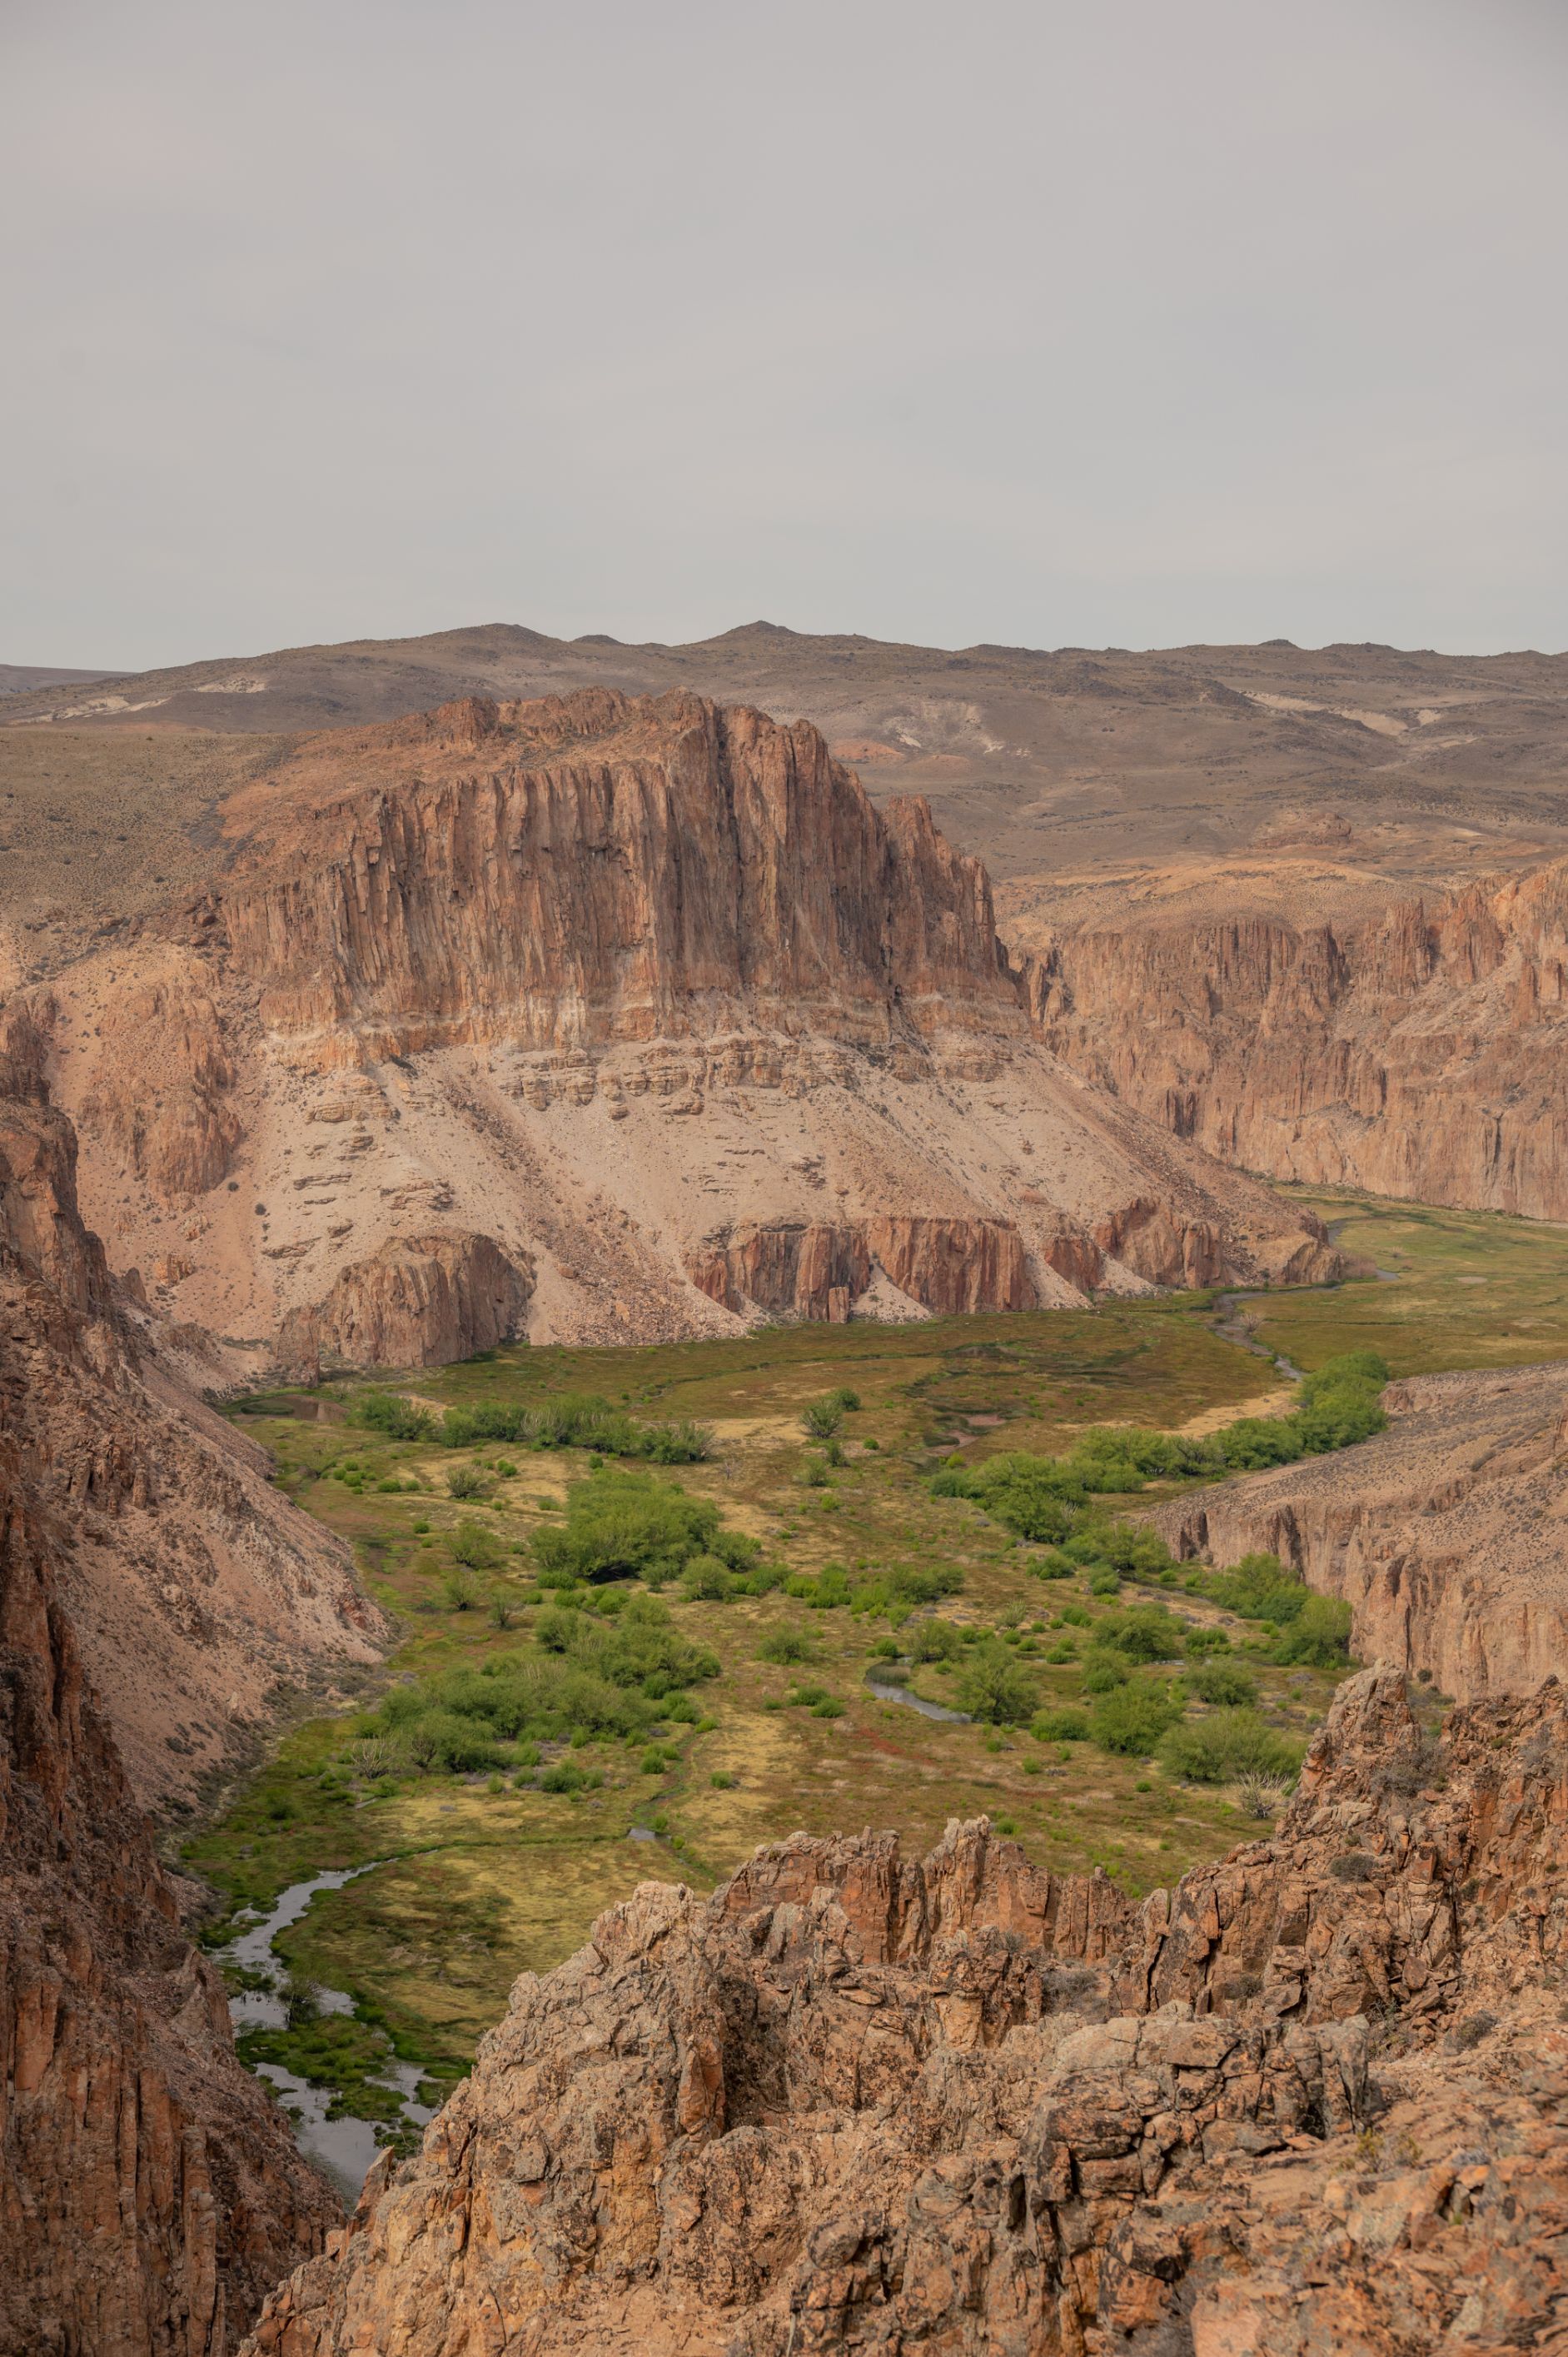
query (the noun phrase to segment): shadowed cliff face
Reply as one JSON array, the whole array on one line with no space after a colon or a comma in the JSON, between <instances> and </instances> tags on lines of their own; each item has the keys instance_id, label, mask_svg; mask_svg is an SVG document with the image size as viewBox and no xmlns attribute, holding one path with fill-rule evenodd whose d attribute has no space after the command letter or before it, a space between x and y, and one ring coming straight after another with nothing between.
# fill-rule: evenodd
<instances>
[{"instance_id":1,"label":"shadowed cliff face","mask_svg":"<svg viewBox=\"0 0 1568 2357\"><path fill-rule=\"evenodd\" d=\"M1568 867L1559 863L1503 883L1473 887L1449 899L1399 902L1375 921L1301 929L1264 916L1223 924L1155 923L1061 933L1025 963L1025 991L1046 1043L1088 1078L1219 1157L1278 1178L1353 1186L1381 1194L1556 1219L1568 1216L1568 1093L1562 1044L1568 1036Z\"/></svg>"},{"instance_id":2,"label":"shadowed cliff face","mask_svg":"<svg viewBox=\"0 0 1568 2357\"><path fill-rule=\"evenodd\" d=\"M157 1790L171 1725L149 1717L182 1664L160 1659L157 1610L138 1610L137 1541L165 1480L183 1485L163 1517L162 1593L188 1609L183 1556L204 1534L220 1557L226 1510L262 1519L214 1436L179 1429L172 1383L162 1413L143 1382L134 1332L113 1303L99 1246L76 1216L70 1129L32 1090L0 1101L0 2350L8 2357L225 2357L277 2273L320 2244L337 2212L334 2196L299 2159L282 2115L234 2059L222 1985L188 1942L125 1774L108 1715L87 1680L73 1605L113 1641L111 1662L136 1744ZM220 1677L235 1658L232 1627L207 1657ZM221 1579L200 1609L221 1611Z\"/></svg>"},{"instance_id":3,"label":"shadowed cliff face","mask_svg":"<svg viewBox=\"0 0 1568 2357\"><path fill-rule=\"evenodd\" d=\"M254 2357L331 2357L391 2346L745 2357L870 2349L1015 2357L1284 2352L1284 2357L1535 2345L1568 2293L1561 2222L1568 2167L1568 2050L1554 1988L1567 1953L1568 1746L1562 1691L1459 1713L1437 1747L1412 1719L1397 1674L1365 1673L1342 1692L1281 1830L1134 1908L1101 1878L1056 1879L980 1824L957 1826L918 1864L888 1836L793 1841L759 1852L712 1900L651 1883L598 1921L587 1948L544 1979L523 1975L472 2076L430 2127L420 2157L377 2169L345 2244L279 2287L246 2349Z\"/></svg>"},{"instance_id":4,"label":"shadowed cliff face","mask_svg":"<svg viewBox=\"0 0 1568 2357\"><path fill-rule=\"evenodd\" d=\"M1319 1225L1085 1085L1038 1044L996 934L986 873L941 840L922 802L875 808L813 729L677 693L642 700L604 690L512 705L470 697L388 726L306 738L228 796L207 890L63 970L31 1003L59 1099L82 1130L84 1202L162 1306L228 1335L276 1338L284 1365L416 1363L463 1356L518 1329L539 1340L630 1341L736 1331L757 1315L889 1316L1080 1304L1088 1291L1324 1275L1337 1265Z\"/></svg>"}]
</instances>

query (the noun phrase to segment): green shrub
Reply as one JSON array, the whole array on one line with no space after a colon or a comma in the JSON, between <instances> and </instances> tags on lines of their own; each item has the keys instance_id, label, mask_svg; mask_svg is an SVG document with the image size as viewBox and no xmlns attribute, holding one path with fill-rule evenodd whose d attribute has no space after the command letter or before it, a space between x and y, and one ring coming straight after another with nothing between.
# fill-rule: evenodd
<instances>
[{"instance_id":1,"label":"green shrub","mask_svg":"<svg viewBox=\"0 0 1568 2357\"><path fill-rule=\"evenodd\" d=\"M819 1718L835 1719L845 1715L845 1705L835 1697L826 1696L811 1706L811 1715Z\"/></svg>"},{"instance_id":2,"label":"green shrub","mask_svg":"<svg viewBox=\"0 0 1568 2357\"><path fill-rule=\"evenodd\" d=\"M1299 1574L1283 1566L1273 1555L1251 1552L1229 1570L1212 1576L1208 1590L1215 1601L1242 1618L1283 1623L1294 1618L1304 1606L1309 1593Z\"/></svg>"},{"instance_id":3,"label":"green shrub","mask_svg":"<svg viewBox=\"0 0 1568 2357\"><path fill-rule=\"evenodd\" d=\"M348 1411L348 1421L355 1426L378 1431L393 1440L411 1441L433 1437L436 1424L432 1411L386 1391L359 1394Z\"/></svg>"},{"instance_id":4,"label":"green shrub","mask_svg":"<svg viewBox=\"0 0 1568 2357\"><path fill-rule=\"evenodd\" d=\"M823 1441L834 1438L842 1430L846 1411L841 1394L831 1393L822 1397L807 1402L800 1411L800 1419L802 1428L810 1439Z\"/></svg>"},{"instance_id":5,"label":"green shrub","mask_svg":"<svg viewBox=\"0 0 1568 2357\"><path fill-rule=\"evenodd\" d=\"M1039 1699L1033 1680L1005 1646L991 1639L976 1644L969 1651L957 1688L958 1704L974 1719L995 1726L1025 1724L1030 1719Z\"/></svg>"},{"instance_id":6,"label":"green shrub","mask_svg":"<svg viewBox=\"0 0 1568 2357\"><path fill-rule=\"evenodd\" d=\"M535 1533L532 1546L543 1576L595 1580L639 1575L652 1587L680 1575L694 1555L715 1555L728 1569L750 1569L761 1551L755 1541L723 1527L719 1509L648 1474L607 1470L569 1485L564 1523Z\"/></svg>"},{"instance_id":7,"label":"green shrub","mask_svg":"<svg viewBox=\"0 0 1568 2357\"><path fill-rule=\"evenodd\" d=\"M1330 1669L1343 1665L1348 1661L1352 1621L1351 1606L1339 1599L1308 1593L1272 1650L1274 1661L1283 1664L1297 1664Z\"/></svg>"},{"instance_id":8,"label":"green shrub","mask_svg":"<svg viewBox=\"0 0 1568 2357\"><path fill-rule=\"evenodd\" d=\"M1185 1781L1209 1783L1224 1782L1245 1774L1293 1775L1299 1767L1304 1747L1274 1733L1255 1710L1239 1707L1218 1710L1208 1718L1189 1720L1169 1728L1160 1745L1160 1756L1168 1771Z\"/></svg>"},{"instance_id":9,"label":"green shrub","mask_svg":"<svg viewBox=\"0 0 1568 2357\"><path fill-rule=\"evenodd\" d=\"M952 1623L933 1616L924 1618L912 1625L908 1648L910 1659L918 1663L953 1659L961 1649L960 1634Z\"/></svg>"},{"instance_id":10,"label":"green shrub","mask_svg":"<svg viewBox=\"0 0 1568 2357\"><path fill-rule=\"evenodd\" d=\"M1184 1651L1189 1660L1199 1660L1218 1652L1228 1652L1230 1648L1230 1638L1223 1630L1211 1627L1188 1629L1184 1641Z\"/></svg>"},{"instance_id":11,"label":"green shrub","mask_svg":"<svg viewBox=\"0 0 1568 2357\"><path fill-rule=\"evenodd\" d=\"M1183 1705L1165 1684L1141 1678L1100 1696L1090 1716L1092 1738L1101 1748L1115 1753L1132 1756L1150 1753L1180 1716Z\"/></svg>"},{"instance_id":12,"label":"green shrub","mask_svg":"<svg viewBox=\"0 0 1568 2357\"><path fill-rule=\"evenodd\" d=\"M489 1497L493 1486L482 1469L475 1464L467 1463L449 1468L446 1477L448 1492L455 1500L474 1501Z\"/></svg>"},{"instance_id":13,"label":"green shrub","mask_svg":"<svg viewBox=\"0 0 1568 2357\"><path fill-rule=\"evenodd\" d=\"M1132 1674L1125 1659L1107 1649L1091 1648L1086 1659L1083 1678L1084 1690L1090 1695L1105 1695L1128 1683Z\"/></svg>"},{"instance_id":14,"label":"green shrub","mask_svg":"<svg viewBox=\"0 0 1568 2357\"><path fill-rule=\"evenodd\" d=\"M1136 1605L1123 1613L1105 1617L1095 1629L1095 1644L1112 1647L1133 1661L1147 1663L1178 1658L1183 1650L1184 1624L1161 1604Z\"/></svg>"},{"instance_id":15,"label":"green shrub","mask_svg":"<svg viewBox=\"0 0 1568 2357\"><path fill-rule=\"evenodd\" d=\"M448 1541L449 1551L456 1562L474 1569L493 1569L504 1561L508 1551L505 1543L491 1530L470 1518L463 1518Z\"/></svg>"},{"instance_id":16,"label":"green shrub","mask_svg":"<svg viewBox=\"0 0 1568 2357\"><path fill-rule=\"evenodd\" d=\"M720 1770L713 1771L710 1778L710 1783L714 1789L724 1790L733 1789L738 1781L733 1772Z\"/></svg>"},{"instance_id":17,"label":"green shrub","mask_svg":"<svg viewBox=\"0 0 1568 2357\"><path fill-rule=\"evenodd\" d=\"M471 1573L466 1566L459 1564L444 1573L442 1584L444 1594L449 1609L459 1611L471 1609L478 1600L478 1587Z\"/></svg>"},{"instance_id":18,"label":"green shrub","mask_svg":"<svg viewBox=\"0 0 1568 2357\"><path fill-rule=\"evenodd\" d=\"M1245 1671L1231 1663L1210 1660L1199 1663L1187 1671L1185 1682L1190 1693L1204 1703L1215 1706L1255 1707L1260 1697L1256 1682Z\"/></svg>"},{"instance_id":19,"label":"green shrub","mask_svg":"<svg viewBox=\"0 0 1568 2357\"><path fill-rule=\"evenodd\" d=\"M735 1577L721 1559L711 1554L702 1554L689 1557L681 1579L681 1593L686 1600L725 1601L733 1595L736 1585Z\"/></svg>"},{"instance_id":20,"label":"green shrub","mask_svg":"<svg viewBox=\"0 0 1568 2357\"><path fill-rule=\"evenodd\" d=\"M1041 1712L1031 1721L1030 1733L1042 1741L1087 1741L1090 1731L1089 1716L1081 1710L1069 1707L1051 1707ZM1025 1763L1031 1767L1036 1763Z\"/></svg>"},{"instance_id":21,"label":"green shrub","mask_svg":"<svg viewBox=\"0 0 1568 2357\"><path fill-rule=\"evenodd\" d=\"M792 1629L783 1629L768 1633L757 1647L757 1659L781 1665L799 1664L812 1658L816 1649L815 1640L807 1631Z\"/></svg>"},{"instance_id":22,"label":"green shrub","mask_svg":"<svg viewBox=\"0 0 1568 2357\"><path fill-rule=\"evenodd\" d=\"M846 1413L857 1413L862 1407L861 1394L850 1386L838 1386L828 1395Z\"/></svg>"}]
</instances>

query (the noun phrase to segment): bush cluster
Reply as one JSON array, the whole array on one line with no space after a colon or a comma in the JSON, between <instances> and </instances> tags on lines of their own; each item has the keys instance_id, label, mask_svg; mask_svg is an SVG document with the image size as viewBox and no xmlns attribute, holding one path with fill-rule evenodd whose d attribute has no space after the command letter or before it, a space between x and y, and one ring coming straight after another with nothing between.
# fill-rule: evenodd
<instances>
[{"instance_id":1,"label":"bush cluster","mask_svg":"<svg viewBox=\"0 0 1568 2357\"><path fill-rule=\"evenodd\" d=\"M531 1404L495 1402L449 1409L441 1416L394 1394L375 1391L360 1394L350 1411L351 1422L400 1440L434 1439L451 1448L493 1442L594 1450L604 1456L669 1464L703 1462L712 1453L712 1437L703 1426L690 1420L644 1421L630 1417L597 1394L563 1394Z\"/></svg>"},{"instance_id":2,"label":"bush cluster","mask_svg":"<svg viewBox=\"0 0 1568 2357\"><path fill-rule=\"evenodd\" d=\"M717 1507L688 1495L678 1484L659 1481L650 1475L605 1469L568 1486L564 1523L536 1531L532 1543L542 1585L557 1587L639 1576L655 1588L689 1572L699 1561L724 1573L751 1575L757 1569L760 1549L753 1539L725 1528Z\"/></svg>"},{"instance_id":3,"label":"bush cluster","mask_svg":"<svg viewBox=\"0 0 1568 2357\"><path fill-rule=\"evenodd\" d=\"M1281 1464L1348 1447L1381 1429L1386 1422L1379 1396L1390 1375L1385 1362L1373 1351L1341 1354L1304 1380L1293 1412L1279 1418L1242 1418L1211 1436L1195 1438L1135 1428L1109 1428L1088 1433L1063 1457L1001 1455L972 1469L950 1463L933 1478L935 1494L972 1498L1006 1526L1025 1538L1073 1551L1071 1543L1081 1532L1082 1510L1092 1497L1137 1493L1151 1479L1210 1478ZM1160 1547L1150 1534L1132 1533L1121 1540L1122 1548ZM1117 1568L1140 1569L1135 1559Z\"/></svg>"},{"instance_id":4,"label":"bush cluster","mask_svg":"<svg viewBox=\"0 0 1568 2357\"><path fill-rule=\"evenodd\" d=\"M602 1738L639 1740L662 1723L697 1717L684 1689L719 1674L719 1660L707 1649L686 1640L673 1627L667 1609L653 1598L617 1598L620 1609L608 1616L562 1604L545 1608L534 1627L539 1650L492 1658L478 1668L463 1667L389 1692L367 1726L365 1740L382 1767L426 1772L474 1772L537 1762L539 1742ZM577 1789L577 1784L546 1784L549 1790Z\"/></svg>"}]
</instances>

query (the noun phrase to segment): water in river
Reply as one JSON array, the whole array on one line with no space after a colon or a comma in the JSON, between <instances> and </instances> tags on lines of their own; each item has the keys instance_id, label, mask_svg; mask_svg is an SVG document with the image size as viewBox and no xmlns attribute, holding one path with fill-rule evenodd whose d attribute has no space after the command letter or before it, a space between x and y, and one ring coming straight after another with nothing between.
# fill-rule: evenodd
<instances>
[{"instance_id":1,"label":"water in river","mask_svg":"<svg viewBox=\"0 0 1568 2357\"><path fill-rule=\"evenodd\" d=\"M316 2086L280 2064L259 2063L255 2072L279 2091L280 2099L292 2118L299 2148L335 2183L351 2206L387 2136L386 2125L350 2116L328 2119L331 2090ZM273 1946L277 1934L301 1919L318 1892L336 1889L373 1868L371 1865L325 1872L286 1889L265 1915L243 1931L220 1953L219 1962L269 1975L273 1986L236 1993L229 2000L234 2029L285 2027L287 2015L279 1987L286 1968ZM422 2126L435 2115L416 2099L421 2068L389 2057L381 2083L402 2095L404 2122ZM322 2013L352 2014L354 2001L345 1991L317 1987L317 2000Z\"/></svg>"},{"instance_id":2,"label":"water in river","mask_svg":"<svg viewBox=\"0 0 1568 2357\"><path fill-rule=\"evenodd\" d=\"M971 1715L941 1705L908 1690L900 1683L895 1683L891 1676L877 1677L868 1673L866 1680L868 1691L880 1701L901 1704L931 1719L953 1723L971 1724Z\"/></svg>"}]
</instances>

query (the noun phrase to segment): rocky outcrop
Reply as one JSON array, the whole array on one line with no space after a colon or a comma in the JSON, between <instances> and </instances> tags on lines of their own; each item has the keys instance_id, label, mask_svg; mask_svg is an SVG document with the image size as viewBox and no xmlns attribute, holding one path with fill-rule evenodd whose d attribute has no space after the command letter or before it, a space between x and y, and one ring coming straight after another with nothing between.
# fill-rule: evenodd
<instances>
[{"instance_id":1,"label":"rocky outcrop","mask_svg":"<svg viewBox=\"0 0 1568 2357\"><path fill-rule=\"evenodd\" d=\"M819 1223L748 1225L693 1257L687 1265L693 1283L709 1297L734 1312L754 1308L776 1316L843 1323L865 1298L878 1271L911 1302L937 1313L1029 1309L1039 1305L1023 1240L1015 1223L993 1220L886 1217L841 1228Z\"/></svg>"},{"instance_id":2,"label":"rocky outcrop","mask_svg":"<svg viewBox=\"0 0 1568 2357\"><path fill-rule=\"evenodd\" d=\"M187 1344L114 1292L99 1242L79 1217L71 1125L45 1102L24 1034L14 1034L0 1072L28 1093L0 1098L0 1302L13 1380L9 1426L27 1469L31 1497L53 1530L53 1583L139 1801L177 1813L191 1805L205 1776L252 1752L289 1686L331 1693L380 1659L389 1625L360 1588L348 1549L277 1492L265 1455L186 1388Z\"/></svg>"},{"instance_id":3,"label":"rocky outcrop","mask_svg":"<svg viewBox=\"0 0 1568 2357\"><path fill-rule=\"evenodd\" d=\"M710 1900L655 1884L600 1919L586 1948L548 1977L519 1980L509 2014L411 2162L381 2164L343 2245L306 2266L270 2300L248 2352L319 2357L386 2347L769 2357L840 2348L1050 2357L1071 2352L1395 2352L1442 2345L1540 2346L1568 2296L1562 2202L1568 2156L1568 2047L1552 1991L1568 1952L1568 1718L1561 1691L1458 1713L1437 1746L1413 1719L1397 1673L1366 1673L1343 1690L1281 1830L1134 1908L1101 1878L1057 1879L980 1824L954 1827L929 1858L906 1862L891 1836L793 1841L762 1851Z\"/></svg>"},{"instance_id":4,"label":"rocky outcrop","mask_svg":"<svg viewBox=\"0 0 1568 2357\"><path fill-rule=\"evenodd\" d=\"M144 957L130 987L115 991L104 1008L88 1063L80 1121L111 1144L125 1169L166 1204L176 1207L214 1189L227 1177L243 1131L232 1100L237 1073L213 996L210 973L192 952L161 943Z\"/></svg>"},{"instance_id":5,"label":"rocky outcrop","mask_svg":"<svg viewBox=\"0 0 1568 2357\"><path fill-rule=\"evenodd\" d=\"M1299 1569L1313 1588L1347 1599L1353 1610L1352 1651L1362 1658L1385 1658L1433 1677L1443 1691L1467 1701L1496 1694L1529 1694L1568 1663L1568 1534L1563 1515L1563 1475L1568 1467L1568 1368L1554 1365L1410 1379L1384 1391L1389 1428L1350 1449L1191 1492L1155 1510L1152 1518L1176 1554L1229 1566L1249 1552L1270 1552Z\"/></svg>"},{"instance_id":6,"label":"rocky outcrop","mask_svg":"<svg viewBox=\"0 0 1568 2357\"><path fill-rule=\"evenodd\" d=\"M923 802L896 803L880 815L807 722L786 726L679 693L647 701L598 691L510 706L468 698L371 735L319 740L315 768L356 780L328 801L295 791L260 816L212 905L231 967L259 983L263 1022L313 1039L325 1057L409 1051L450 1039L499 1037L535 1049L757 1028L886 1042L901 1026L1020 1029L1015 995L997 947L988 877L939 837Z\"/></svg>"},{"instance_id":7,"label":"rocky outcrop","mask_svg":"<svg viewBox=\"0 0 1568 2357\"><path fill-rule=\"evenodd\" d=\"M813 728L676 694L640 701L607 691L510 705L470 696L381 729L336 732L296 744L227 799L206 889L62 969L32 1003L59 1101L82 1125L84 1201L161 1313L234 1338L278 1338L285 1364L424 1362L481 1346L484 1327L420 1261L425 1239L473 1235L532 1283L521 1315L534 1340L622 1342L735 1331L734 1318L1041 1308L1215 1277L1249 1284L1331 1274L1338 1261L1316 1223L1084 1084L1038 1045L996 934L986 873L943 841L921 802L875 807Z\"/></svg>"},{"instance_id":8,"label":"rocky outcrop","mask_svg":"<svg viewBox=\"0 0 1568 2357\"><path fill-rule=\"evenodd\" d=\"M520 1268L486 1236L460 1232L390 1239L371 1257L343 1271L326 1297L313 1308L290 1313L278 1338L279 1366L294 1380L318 1381L323 1361L371 1367L404 1367L451 1363L514 1338L521 1328L532 1287L532 1264Z\"/></svg>"},{"instance_id":9,"label":"rocky outcrop","mask_svg":"<svg viewBox=\"0 0 1568 2357\"><path fill-rule=\"evenodd\" d=\"M1563 863L1430 899L1411 897L1375 919L1298 926L1272 916L1087 928L1046 939L1025 965L1025 993L1044 1041L1086 1077L1219 1157L1273 1177L1363 1188L1374 1193L1560 1219L1568 1214L1568 1095L1562 1049L1568 1019L1568 865Z\"/></svg>"}]
</instances>

